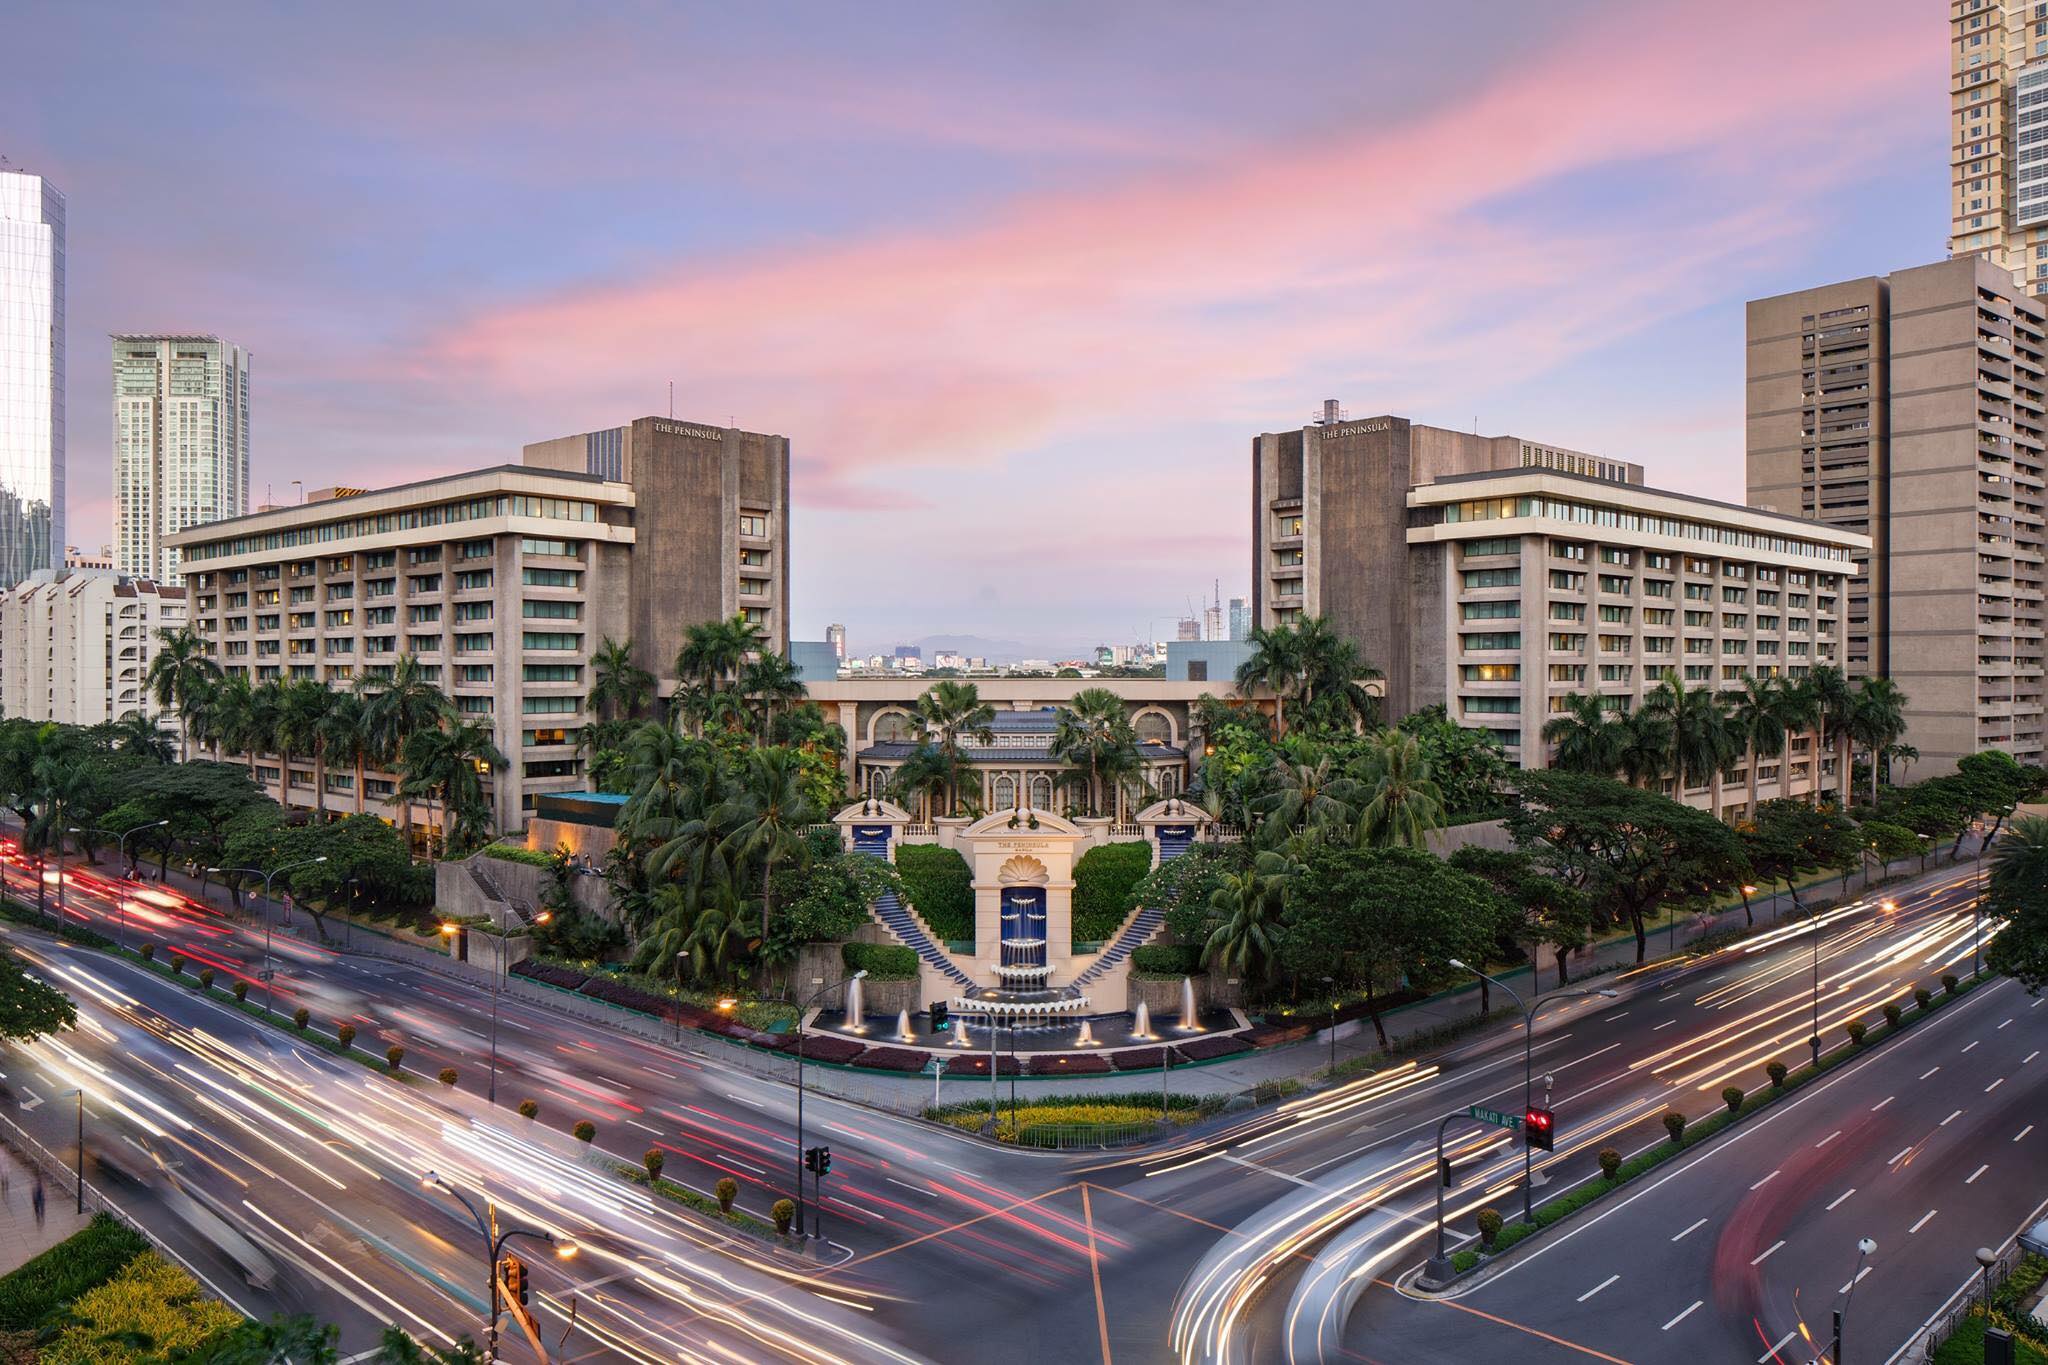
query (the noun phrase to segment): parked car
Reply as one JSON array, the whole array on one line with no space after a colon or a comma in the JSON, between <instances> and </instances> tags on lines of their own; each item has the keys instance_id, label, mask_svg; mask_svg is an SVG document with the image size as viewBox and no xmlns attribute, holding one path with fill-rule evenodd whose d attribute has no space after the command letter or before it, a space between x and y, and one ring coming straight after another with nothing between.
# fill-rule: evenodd
<instances>
[{"instance_id":1,"label":"parked car","mask_svg":"<svg viewBox=\"0 0 2048 1365\"><path fill-rule=\"evenodd\" d=\"M2024 1250L2037 1255L2048 1256L2048 1217L2020 1233L2018 1240Z\"/></svg>"}]
</instances>

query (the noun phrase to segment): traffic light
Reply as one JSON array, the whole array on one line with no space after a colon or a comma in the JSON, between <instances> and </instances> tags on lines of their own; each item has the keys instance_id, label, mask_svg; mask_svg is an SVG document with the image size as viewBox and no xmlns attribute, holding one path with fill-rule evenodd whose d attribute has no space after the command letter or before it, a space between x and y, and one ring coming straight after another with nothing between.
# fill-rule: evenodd
<instances>
[{"instance_id":1,"label":"traffic light","mask_svg":"<svg viewBox=\"0 0 2048 1365\"><path fill-rule=\"evenodd\" d=\"M830 1147L817 1146L806 1149L805 1156L805 1168L816 1176L822 1177L829 1172L831 1161Z\"/></svg>"},{"instance_id":2,"label":"traffic light","mask_svg":"<svg viewBox=\"0 0 2048 1365\"><path fill-rule=\"evenodd\" d=\"M935 1032L948 1030L950 1026L949 1021L949 1006L945 1000L933 1000L929 1006L930 1028Z\"/></svg>"},{"instance_id":3,"label":"traffic light","mask_svg":"<svg viewBox=\"0 0 2048 1365\"><path fill-rule=\"evenodd\" d=\"M528 1293L524 1263L518 1257L507 1255L502 1262L502 1276L506 1293L509 1299L523 1307L528 1303Z\"/></svg>"},{"instance_id":4,"label":"traffic light","mask_svg":"<svg viewBox=\"0 0 2048 1365\"><path fill-rule=\"evenodd\" d=\"M1524 1122L1525 1143L1529 1147L1549 1151L1554 1150L1554 1113L1550 1109L1531 1106L1525 1111Z\"/></svg>"},{"instance_id":5,"label":"traffic light","mask_svg":"<svg viewBox=\"0 0 2048 1365\"><path fill-rule=\"evenodd\" d=\"M1440 1183L1444 1189L1455 1188L1456 1181L1452 1161L1447 1157L1439 1158L1439 1175Z\"/></svg>"}]
</instances>

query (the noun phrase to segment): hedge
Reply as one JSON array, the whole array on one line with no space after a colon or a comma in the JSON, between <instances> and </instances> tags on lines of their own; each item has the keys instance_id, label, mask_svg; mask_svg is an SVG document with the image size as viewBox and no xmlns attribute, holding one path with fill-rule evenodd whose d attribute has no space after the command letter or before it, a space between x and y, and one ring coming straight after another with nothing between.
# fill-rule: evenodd
<instances>
[{"instance_id":1,"label":"hedge","mask_svg":"<svg viewBox=\"0 0 2048 1365\"><path fill-rule=\"evenodd\" d=\"M846 942L841 949L843 963L850 972L864 970L875 980L904 980L917 978L919 972L919 958L915 950L907 946L874 944L861 942Z\"/></svg>"},{"instance_id":2,"label":"hedge","mask_svg":"<svg viewBox=\"0 0 2048 1365\"><path fill-rule=\"evenodd\" d=\"M0 1278L0 1331L32 1331L84 1293L112 1279L149 1246L145 1239L131 1228L103 1212L75 1235Z\"/></svg>"},{"instance_id":3,"label":"hedge","mask_svg":"<svg viewBox=\"0 0 2048 1365\"><path fill-rule=\"evenodd\" d=\"M896 867L912 906L941 941L972 941L975 935L972 872L961 853L937 844L902 844L896 849Z\"/></svg>"},{"instance_id":4,"label":"hedge","mask_svg":"<svg viewBox=\"0 0 2048 1365\"><path fill-rule=\"evenodd\" d=\"M245 1320L236 1311L207 1296L192 1276L150 1250L131 1259L114 1277L72 1301L57 1339L38 1353L39 1365L102 1365L116 1360L173 1359L203 1354L203 1346L241 1327ZM128 1342L148 1342L148 1353L134 1352Z\"/></svg>"},{"instance_id":5,"label":"hedge","mask_svg":"<svg viewBox=\"0 0 2048 1365\"><path fill-rule=\"evenodd\" d=\"M1133 888L1151 871L1152 845L1146 840L1105 844L1089 850L1074 864L1071 921L1072 938L1075 943L1104 941L1113 935L1130 912Z\"/></svg>"},{"instance_id":6,"label":"hedge","mask_svg":"<svg viewBox=\"0 0 2048 1365\"><path fill-rule=\"evenodd\" d=\"M1143 944L1132 951L1130 959L1133 971L1142 975L1181 977L1194 975L1204 970L1201 962L1202 950L1199 944Z\"/></svg>"},{"instance_id":7,"label":"hedge","mask_svg":"<svg viewBox=\"0 0 2048 1365\"><path fill-rule=\"evenodd\" d=\"M544 869L551 868L554 864L553 855L546 851L530 849L523 846L494 843L485 847L482 852L485 856L505 861L520 863Z\"/></svg>"}]
</instances>

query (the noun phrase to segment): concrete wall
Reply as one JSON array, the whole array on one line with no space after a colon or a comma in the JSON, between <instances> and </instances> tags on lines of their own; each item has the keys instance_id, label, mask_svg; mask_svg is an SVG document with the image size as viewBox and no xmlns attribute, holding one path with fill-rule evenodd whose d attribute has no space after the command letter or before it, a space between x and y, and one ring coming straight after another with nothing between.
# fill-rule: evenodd
<instances>
[{"instance_id":1,"label":"concrete wall","mask_svg":"<svg viewBox=\"0 0 2048 1365\"><path fill-rule=\"evenodd\" d=\"M1446 858L1462 847L1473 846L1500 851L1512 850L1515 846L1503 823L1497 819L1447 827L1429 832L1427 839L1429 851L1438 856Z\"/></svg>"}]
</instances>

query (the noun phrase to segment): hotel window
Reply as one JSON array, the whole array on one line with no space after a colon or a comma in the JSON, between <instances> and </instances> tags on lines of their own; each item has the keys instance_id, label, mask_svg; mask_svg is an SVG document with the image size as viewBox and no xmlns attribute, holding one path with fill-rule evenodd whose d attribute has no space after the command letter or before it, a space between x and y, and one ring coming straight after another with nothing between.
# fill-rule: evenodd
<instances>
[{"instance_id":1,"label":"hotel window","mask_svg":"<svg viewBox=\"0 0 2048 1365\"><path fill-rule=\"evenodd\" d=\"M1684 652L1688 654L1701 655L1712 653L1712 641L1708 639L1694 638L1685 641Z\"/></svg>"},{"instance_id":2,"label":"hotel window","mask_svg":"<svg viewBox=\"0 0 2048 1365\"><path fill-rule=\"evenodd\" d=\"M363 559L363 568L367 571L389 568L394 566L396 562L396 551L381 551L364 554Z\"/></svg>"},{"instance_id":3,"label":"hotel window","mask_svg":"<svg viewBox=\"0 0 2048 1365\"><path fill-rule=\"evenodd\" d=\"M1760 632L1765 631L1777 631L1780 626L1780 617L1773 615L1763 615L1759 614L1756 619L1757 628Z\"/></svg>"},{"instance_id":4,"label":"hotel window","mask_svg":"<svg viewBox=\"0 0 2048 1365\"><path fill-rule=\"evenodd\" d=\"M1274 563L1276 568L1298 567L1304 565L1304 553L1299 547L1274 551Z\"/></svg>"},{"instance_id":5,"label":"hotel window","mask_svg":"<svg viewBox=\"0 0 2048 1365\"><path fill-rule=\"evenodd\" d=\"M1586 666L1582 664L1550 664L1549 669L1549 681L1561 683L1583 683L1586 676Z\"/></svg>"},{"instance_id":6,"label":"hotel window","mask_svg":"<svg viewBox=\"0 0 2048 1365\"><path fill-rule=\"evenodd\" d=\"M1521 615L1519 601L1499 601L1467 603L1461 605L1461 619L1472 620L1517 618Z\"/></svg>"},{"instance_id":7,"label":"hotel window","mask_svg":"<svg viewBox=\"0 0 2048 1365\"><path fill-rule=\"evenodd\" d=\"M1602 547L1600 554L1601 563L1627 567L1633 565L1633 552L1629 550L1610 547Z\"/></svg>"},{"instance_id":8,"label":"hotel window","mask_svg":"<svg viewBox=\"0 0 2048 1365\"><path fill-rule=\"evenodd\" d=\"M353 556L340 556L327 559L326 571L331 574L351 572L353 568Z\"/></svg>"},{"instance_id":9,"label":"hotel window","mask_svg":"<svg viewBox=\"0 0 2048 1365\"><path fill-rule=\"evenodd\" d=\"M347 582L338 582L327 585L327 601L341 601L352 600L354 584Z\"/></svg>"},{"instance_id":10,"label":"hotel window","mask_svg":"<svg viewBox=\"0 0 2048 1365\"><path fill-rule=\"evenodd\" d=\"M524 585L575 589L581 586L581 575L580 571L529 567L522 570L522 581Z\"/></svg>"},{"instance_id":11,"label":"hotel window","mask_svg":"<svg viewBox=\"0 0 2048 1365\"><path fill-rule=\"evenodd\" d=\"M407 616L408 624L425 624L438 623L442 618L442 608L438 603L428 605L417 605L408 607Z\"/></svg>"},{"instance_id":12,"label":"hotel window","mask_svg":"<svg viewBox=\"0 0 2048 1365\"><path fill-rule=\"evenodd\" d=\"M440 574L431 574L412 577L408 579L408 593L412 595L440 593L442 581Z\"/></svg>"},{"instance_id":13,"label":"hotel window","mask_svg":"<svg viewBox=\"0 0 2048 1365\"><path fill-rule=\"evenodd\" d=\"M475 665L459 665L455 670L457 683L472 685L493 683L494 679L494 666L489 664Z\"/></svg>"},{"instance_id":14,"label":"hotel window","mask_svg":"<svg viewBox=\"0 0 2048 1365\"><path fill-rule=\"evenodd\" d=\"M1558 541L1553 541L1551 547L1552 558L1583 562L1588 558L1588 547L1582 544Z\"/></svg>"},{"instance_id":15,"label":"hotel window","mask_svg":"<svg viewBox=\"0 0 2048 1365\"><path fill-rule=\"evenodd\" d=\"M1599 588L1601 592L1616 595L1629 595L1633 589L1633 580L1625 576L1603 574L1599 576Z\"/></svg>"},{"instance_id":16,"label":"hotel window","mask_svg":"<svg viewBox=\"0 0 2048 1365\"><path fill-rule=\"evenodd\" d=\"M371 654L386 654L396 652L396 637L385 635L365 637L365 652Z\"/></svg>"},{"instance_id":17,"label":"hotel window","mask_svg":"<svg viewBox=\"0 0 2048 1365\"><path fill-rule=\"evenodd\" d=\"M410 549L407 558L408 567L416 567L421 565L439 563L441 559L441 548L437 546Z\"/></svg>"},{"instance_id":18,"label":"hotel window","mask_svg":"<svg viewBox=\"0 0 2048 1365\"><path fill-rule=\"evenodd\" d=\"M1748 642L1738 639L1723 640L1721 652L1724 656L1742 654L1748 652Z\"/></svg>"},{"instance_id":19,"label":"hotel window","mask_svg":"<svg viewBox=\"0 0 2048 1365\"><path fill-rule=\"evenodd\" d=\"M1462 571L1463 589L1472 590L1520 586L1521 581L1520 568L1492 568Z\"/></svg>"},{"instance_id":20,"label":"hotel window","mask_svg":"<svg viewBox=\"0 0 2048 1365\"><path fill-rule=\"evenodd\" d=\"M1694 574L1711 575L1714 571L1714 564L1711 560L1688 557L1685 564L1686 572Z\"/></svg>"},{"instance_id":21,"label":"hotel window","mask_svg":"<svg viewBox=\"0 0 2048 1365\"><path fill-rule=\"evenodd\" d=\"M1674 637L1666 636L1647 636L1644 640L1644 653L1649 654L1668 654L1672 652Z\"/></svg>"},{"instance_id":22,"label":"hotel window","mask_svg":"<svg viewBox=\"0 0 2048 1365\"><path fill-rule=\"evenodd\" d=\"M1610 634L1604 634L1599 637L1599 647L1602 652L1626 655L1633 653L1633 640L1630 636Z\"/></svg>"},{"instance_id":23,"label":"hotel window","mask_svg":"<svg viewBox=\"0 0 2048 1365\"><path fill-rule=\"evenodd\" d=\"M1599 609L1599 621L1610 624L1631 624L1632 608L1627 607L1603 605Z\"/></svg>"},{"instance_id":24,"label":"hotel window","mask_svg":"<svg viewBox=\"0 0 2048 1365\"><path fill-rule=\"evenodd\" d=\"M738 581L738 591L743 596L767 596L771 587L769 580L761 578L741 577Z\"/></svg>"},{"instance_id":25,"label":"hotel window","mask_svg":"<svg viewBox=\"0 0 2048 1365\"><path fill-rule=\"evenodd\" d=\"M1470 651L1519 650L1522 646L1522 635L1518 632L1487 632L1466 634L1461 637L1463 650Z\"/></svg>"},{"instance_id":26,"label":"hotel window","mask_svg":"<svg viewBox=\"0 0 2048 1365\"><path fill-rule=\"evenodd\" d=\"M532 538L522 538L521 547L523 553L531 555L544 555L562 557L576 556L580 542L571 542L563 540Z\"/></svg>"},{"instance_id":27,"label":"hotel window","mask_svg":"<svg viewBox=\"0 0 2048 1365\"><path fill-rule=\"evenodd\" d=\"M1276 536L1281 538L1299 536L1303 534L1304 518L1298 514L1279 517Z\"/></svg>"},{"instance_id":28,"label":"hotel window","mask_svg":"<svg viewBox=\"0 0 2048 1365\"><path fill-rule=\"evenodd\" d=\"M1743 630L1747 628L1747 616L1743 614L1723 612L1721 616L1721 625L1723 629L1734 630Z\"/></svg>"},{"instance_id":29,"label":"hotel window","mask_svg":"<svg viewBox=\"0 0 2048 1365\"><path fill-rule=\"evenodd\" d=\"M523 669L523 680L529 683L572 683L581 681L582 670L579 666L560 664L526 664Z\"/></svg>"},{"instance_id":30,"label":"hotel window","mask_svg":"<svg viewBox=\"0 0 2048 1365\"><path fill-rule=\"evenodd\" d=\"M259 631L275 631L279 629L280 617L275 614L264 614L256 617L256 626Z\"/></svg>"},{"instance_id":31,"label":"hotel window","mask_svg":"<svg viewBox=\"0 0 2048 1365\"><path fill-rule=\"evenodd\" d=\"M564 728L528 730L524 732L524 743L526 747L537 747L563 745L569 742L569 732Z\"/></svg>"},{"instance_id":32,"label":"hotel window","mask_svg":"<svg viewBox=\"0 0 2048 1365\"><path fill-rule=\"evenodd\" d=\"M1518 714L1521 709L1521 702L1519 697L1471 697L1461 699L1464 711L1469 714Z\"/></svg>"},{"instance_id":33,"label":"hotel window","mask_svg":"<svg viewBox=\"0 0 2048 1365\"><path fill-rule=\"evenodd\" d=\"M371 626L392 625L396 619L396 608L387 606L367 609L364 614L364 624Z\"/></svg>"},{"instance_id":34,"label":"hotel window","mask_svg":"<svg viewBox=\"0 0 2048 1365\"><path fill-rule=\"evenodd\" d=\"M769 619L767 609L754 607L743 607L740 615L749 624L765 627Z\"/></svg>"},{"instance_id":35,"label":"hotel window","mask_svg":"<svg viewBox=\"0 0 2048 1365\"><path fill-rule=\"evenodd\" d=\"M1634 665L1602 664L1600 668L1600 681L1608 683L1633 683Z\"/></svg>"},{"instance_id":36,"label":"hotel window","mask_svg":"<svg viewBox=\"0 0 2048 1365\"><path fill-rule=\"evenodd\" d=\"M1672 555L1655 552L1644 552L1643 563L1646 569L1668 571L1672 569L1674 562Z\"/></svg>"},{"instance_id":37,"label":"hotel window","mask_svg":"<svg viewBox=\"0 0 2048 1365\"><path fill-rule=\"evenodd\" d=\"M1511 536L1474 540L1465 543L1464 554L1466 558L1513 554L1519 553L1520 538Z\"/></svg>"},{"instance_id":38,"label":"hotel window","mask_svg":"<svg viewBox=\"0 0 2048 1365\"><path fill-rule=\"evenodd\" d=\"M1674 583L1670 580L1659 580L1649 579L1644 582L1643 588L1645 596L1654 597L1670 598L1673 594Z\"/></svg>"},{"instance_id":39,"label":"hotel window","mask_svg":"<svg viewBox=\"0 0 2048 1365\"><path fill-rule=\"evenodd\" d=\"M1710 681L1713 676L1713 668L1709 665L1693 665L1689 664L1684 667L1684 678L1688 681Z\"/></svg>"},{"instance_id":40,"label":"hotel window","mask_svg":"<svg viewBox=\"0 0 2048 1365\"><path fill-rule=\"evenodd\" d=\"M527 714L563 714L576 712L582 704L582 699L571 696L530 696L523 700L523 712Z\"/></svg>"},{"instance_id":41,"label":"hotel window","mask_svg":"<svg viewBox=\"0 0 2048 1365\"><path fill-rule=\"evenodd\" d=\"M1687 583L1684 589L1684 595L1687 600L1706 601L1711 599L1711 586L1703 584Z\"/></svg>"},{"instance_id":42,"label":"hotel window","mask_svg":"<svg viewBox=\"0 0 2048 1365\"><path fill-rule=\"evenodd\" d=\"M452 619L459 623L492 620L494 605L490 601L456 603L453 609Z\"/></svg>"},{"instance_id":43,"label":"hotel window","mask_svg":"<svg viewBox=\"0 0 2048 1365\"><path fill-rule=\"evenodd\" d=\"M353 623L353 611L348 609L329 610L325 616L328 629L340 629L350 627ZM311 614L293 617L295 623L303 619L306 626L311 627Z\"/></svg>"},{"instance_id":44,"label":"hotel window","mask_svg":"<svg viewBox=\"0 0 2048 1365\"><path fill-rule=\"evenodd\" d=\"M527 650L548 650L577 651L581 649L583 638L580 634L530 631L523 634L523 648Z\"/></svg>"},{"instance_id":45,"label":"hotel window","mask_svg":"<svg viewBox=\"0 0 2048 1365\"><path fill-rule=\"evenodd\" d=\"M1580 573L1557 570L1551 570L1548 584L1553 590L1571 591L1583 591L1586 577L1585 573Z\"/></svg>"},{"instance_id":46,"label":"hotel window","mask_svg":"<svg viewBox=\"0 0 2048 1365\"><path fill-rule=\"evenodd\" d=\"M1722 590L1722 602L1732 604L1745 604L1747 595L1747 590L1743 588L1724 586Z\"/></svg>"},{"instance_id":47,"label":"hotel window","mask_svg":"<svg viewBox=\"0 0 2048 1365\"><path fill-rule=\"evenodd\" d=\"M396 588L396 579L392 577L366 581L365 585L365 596L373 598L390 596L395 594Z\"/></svg>"},{"instance_id":48,"label":"hotel window","mask_svg":"<svg viewBox=\"0 0 2048 1365\"><path fill-rule=\"evenodd\" d=\"M417 654L436 653L442 649L442 636L438 634L413 634L407 636L407 651Z\"/></svg>"},{"instance_id":49,"label":"hotel window","mask_svg":"<svg viewBox=\"0 0 2048 1365\"><path fill-rule=\"evenodd\" d=\"M523 617L530 619L581 619L581 603L571 601L527 600L522 603Z\"/></svg>"},{"instance_id":50,"label":"hotel window","mask_svg":"<svg viewBox=\"0 0 2048 1365\"><path fill-rule=\"evenodd\" d=\"M456 591L474 591L488 589L494 585L494 571L489 569L458 572L454 577L454 587Z\"/></svg>"},{"instance_id":51,"label":"hotel window","mask_svg":"<svg viewBox=\"0 0 2048 1365\"><path fill-rule=\"evenodd\" d=\"M1582 652L1586 638L1585 634L1550 633L1548 637L1548 647L1552 652L1571 653ZM1519 647L1519 637L1517 637L1517 647Z\"/></svg>"},{"instance_id":52,"label":"hotel window","mask_svg":"<svg viewBox=\"0 0 2048 1365\"><path fill-rule=\"evenodd\" d=\"M493 698L487 695L458 695L455 700L458 712L463 714L489 716L493 711Z\"/></svg>"},{"instance_id":53,"label":"hotel window","mask_svg":"<svg viewBox=\"0 0 2048 1365\"><path fill-rule=\"evenodd\" d=\"M459 633L455 637L455 652L471 652L490 651L494 646L494 636L490 633Z\"/></svg>"},{"instance_id":54,"label":"hotel window","mask_svg":"<svg viewBox=\"0 0 2048 1365\"><path fill-rule=\"evenodd\" d=\"M739 535L764 538L768 536L768 517L756 514L744 513L739 516Z\"/></svg>"},{"instance_id":55,"label":"hotel window","mask_svg":"<svg viewBox=\"0 0 2048 1365\"><path fill-rule=\"evenodd\" d=\"M1643 621L1645 625L1667 626L1672 624L1675 614L1671 609L1645 608L1643 612Z\"/></svg>"},{"instance_id":56,"label":"hotel window","mask_svg":"<svg viewBox=\"0 0 2048 1365\"><path fill-rule=\"evenodd\" d=\"M1549 606L1549 619L1556 620L1582 622L1586 619L1587 607L1582 603L1553 602Z\"/></svg>"},{"instance_id":57,"label":"hotel window","mask_svg":"<svg viewBox=\"0 0 2048 1365\"><path fill-rule=\"evenodd\" d=\"M739 565L744 568L767 568L769 563L769 554L767 550L756 548L745 548L740 551Z\"/></svg>"},{"instance_id":58,"label":"hotel window","mask_svg":"<svg viewBox=\"0 0 2048 1365\"><path fill-rule=\"evenodd\" d=\"M1519 681L1521 674L1520 664L1467 664L1460 666L1461 679L1466 682L1510 682Z\"/></svg>"},{"instance_id":59,"label":"hotel window","mask_svg":"<svg viewBox=\"0 0 2048 1365\"><path fill-rule=\"evenodd\" d=\"M461 559L476 559L488 557L493 554L494 546L491 540L477 540L460 543L456 548L456 556Z\"/></svg>"},{"instance_id":60,"label":"hotel window","mask_svg":"<svg viewBox=\"0 0 2048 1365\"><path fill-rule=\"evenodd\" d=\"M289 592L289 603L293 605L310 604L315 600L316 590L310 586L292 587Z\"/></svg>"}]
</instances>

